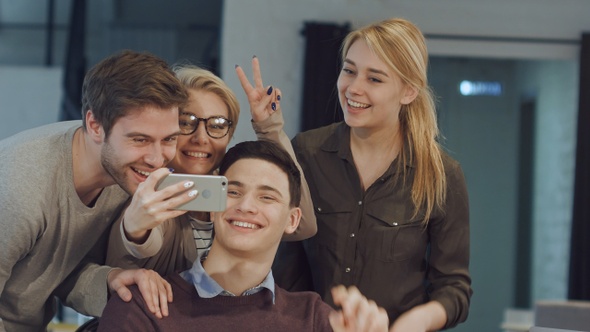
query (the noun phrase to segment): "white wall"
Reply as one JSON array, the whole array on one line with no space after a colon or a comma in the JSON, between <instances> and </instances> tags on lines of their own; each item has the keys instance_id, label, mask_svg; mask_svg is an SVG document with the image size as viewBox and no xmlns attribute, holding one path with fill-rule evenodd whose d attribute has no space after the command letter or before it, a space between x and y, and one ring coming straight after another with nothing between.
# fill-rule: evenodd
<instances>
[{"instance_id":1,"label":"white wall","mask_svg":"<svg viewBox=\"0 0 590 332\"><path fill-rule=\"evenodd\" d=\"M534 222L533 233L532 296L536 299L567 299L567 289L569 262L569 249L572 216L575 160L575 152L577 128L578 72L577 64L570 61L551 61L541 62L535 61L523 65L521 74L525 79L523 84L531 95L536 96L537 103L535 131L536 148L534 163L535 167L534 176L533 218Z\"/></svg>"},{"instance_id":2,"label":"white wall","mask_svg":"<svg viewBox=\"0 0 590 332\"><path fill-rule=\"evenodd\" d=\"M22 130L57 121L62 94L62 68L34 67L0 67L0 140Z\"/></svg>"}]
</instances>

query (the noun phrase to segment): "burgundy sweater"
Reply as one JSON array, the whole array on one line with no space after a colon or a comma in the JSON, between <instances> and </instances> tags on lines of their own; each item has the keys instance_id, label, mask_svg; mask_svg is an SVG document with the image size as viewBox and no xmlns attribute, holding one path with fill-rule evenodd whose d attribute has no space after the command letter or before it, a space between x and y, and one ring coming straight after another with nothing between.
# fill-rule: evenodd
<instances>
[{"instance_id":1,"label":"burgundy sweater","mask_svg":"<svg viewBox=\"0 0 590 332\"><path fill-rule=\"evenodd\" d=\"M133 296L130 303L123 302L115 293L110 299L101 317L98 331L227 331L235 332L240 331L278 331L282 332L293 331L333 331L329 323L328 316L332 308L321 300L318 294L311 292L302 292L292 293L275 286L275 304L272 303L272 294L267 288L255 294L246 296L217 296L213 298L200 298L194 286L188 283L176 273L166 278L171 284L174 295L173 303L169 303L169 316L160 320L149 311L137 287L131 286Z\"/></svg>"}]
</instances>

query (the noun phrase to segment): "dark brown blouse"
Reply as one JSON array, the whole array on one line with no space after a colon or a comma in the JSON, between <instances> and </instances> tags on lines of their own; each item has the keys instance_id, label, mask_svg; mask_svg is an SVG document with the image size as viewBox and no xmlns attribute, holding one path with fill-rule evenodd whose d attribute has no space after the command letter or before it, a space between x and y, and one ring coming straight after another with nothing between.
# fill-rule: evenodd
<instances>
[{"instance_id":1,"label":"dark brown blouse","mask_svg":"<svg viewBox=\"0 0 590 332\"><path fill-rule=\"evenodd\" d=\"M447 328L466 320L472 291L469 273L469 214L467 189L462 171L458 163L445 154L443 158L448 188L444 211L434 210L425 229L422 225L423 211L414 217L410 191L414 173L413 165L405 165L407 180L396 180L397 160L392 163L387 171L364 192L360 185L360 179L352 158L350 146L350 129L343 122L297 135L292 142L310 188L318 225L317 235L303 242L282 244L273 268L276 282L281 286L290 290L313 290L318 292L324 300L333 305L330 290L335 284L356 285L364 295L386 309L392 322L402 313L417 305L433 300L440 302L448 314Z\"/></svg>"}]
</instances>

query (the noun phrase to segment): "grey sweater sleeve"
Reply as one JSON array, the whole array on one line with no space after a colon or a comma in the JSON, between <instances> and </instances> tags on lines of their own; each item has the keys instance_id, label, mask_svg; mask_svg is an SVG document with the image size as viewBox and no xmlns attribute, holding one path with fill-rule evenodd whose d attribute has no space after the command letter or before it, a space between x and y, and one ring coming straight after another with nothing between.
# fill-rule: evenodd
<instances>
[{"instance_id":1,"label":"grey sweater sleeve","mask_svg":"<svg viewBox=\"0 0 590 332\"><path fill-rule=\"evenodd\" d=\"M71 276L65 280L61 287L70 290L62 299L66 305L71 307L85 315L97 317L101 316L108 299L108 294L107 275L113 268L88 262L82 265L79 270L73 272Z\"/></svg>"}]
</instances>

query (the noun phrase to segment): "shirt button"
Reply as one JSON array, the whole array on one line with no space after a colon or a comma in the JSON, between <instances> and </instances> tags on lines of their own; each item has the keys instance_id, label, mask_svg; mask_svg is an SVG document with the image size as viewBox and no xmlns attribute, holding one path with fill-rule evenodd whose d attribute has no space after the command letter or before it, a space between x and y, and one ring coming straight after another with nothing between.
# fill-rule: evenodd
<instances>
[{"instance_id":1,"label":"shirt button","mask_svg":"<svg viewBox=\"0 0 590 332\"><path fill-rule=\"evenodd\" d=\"M351 271L351 269L347 267L345 270L346 273L347 271L347 273Z\"/></svg>"},{"instance_id":2,"label":"shirt button","mask_svg":"<svg viewBox=\"0 0 590 332\"><path fill-rule=\"evenodd\" d=\"M393 222L392 225L394 226L398 226L398 223L397 222Z\"/></svg>"},{"instance_id":3,"label":"shirt button","mask_svg":"<svg viewBox=\"0 0 590 332\"><path fill-rule=\"evenodd\" d=\"M352 238L356 237L355 236L355 233L351 233L350 236Z\"/></svg>"},{"instance_id":4,"label":"shirt button","mask_svg":"<svg viewBox=\"0 0 590 332\"><path fill-rule=\"evenodd\" d=\"M362 205L362 201L360 201L359 200L358 205Z\"/></svg>"},{"instance_id":5,"label":"shirt button","mask_svg":"<svg viewBox=\"0 0 590 332\"><path fill-rule=\"evenodd\" d=\"M322 210L319 206L317 209L318 212L321 212Z\"/></svg>"}]
</instances>

